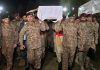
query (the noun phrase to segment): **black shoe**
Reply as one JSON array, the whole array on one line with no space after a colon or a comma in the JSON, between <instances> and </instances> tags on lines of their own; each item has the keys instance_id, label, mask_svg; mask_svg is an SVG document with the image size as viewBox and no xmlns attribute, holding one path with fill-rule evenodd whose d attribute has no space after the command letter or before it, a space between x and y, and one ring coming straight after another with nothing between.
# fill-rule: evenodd
<instances>
[{"instance_id":1,"label":"black shoe","mask_svg":"<svg viewBox=\"0 0 100 70\"><path fill-rule=\"evenodd\" d=\"M62 70L62 64L61 61L58 65L58 70Z\"/></svg>"},{"instance_id":2,"label":"black shoe","mask_svg":"<svg viewBox=\"0 0 100 70\"><path fill-rule=\"evenodd\" d=\"M29 70L29 68L25 68L25 70Z\"/></svg>"},{"instance_id":3,"label":"black shoe","mask_svg":"<svg viewBox=\"0 0 100 70\"><path fill-rule=\"evenodd\" d=\"M68 67L68 70L72 70L72 67Z\"/></svg>"},{"instance_id":4,"label":"black shoe","mask_svg":"<svg viewBox=\"0 0 100 70\"><path fill-rule=\"evenodd\" d=\"M29 70L29 66L27 65L25 65L25 70Z\"/></svg>"},{"instance_id":5,"label":"black shoe","mask_svg":"<svg viewBox=\"0 0 100 70\"><path fill-rule=\"evenodd\" d=\"M37 70L43 70L41 69L34 69Z\"/></svg>"}]
</instances>

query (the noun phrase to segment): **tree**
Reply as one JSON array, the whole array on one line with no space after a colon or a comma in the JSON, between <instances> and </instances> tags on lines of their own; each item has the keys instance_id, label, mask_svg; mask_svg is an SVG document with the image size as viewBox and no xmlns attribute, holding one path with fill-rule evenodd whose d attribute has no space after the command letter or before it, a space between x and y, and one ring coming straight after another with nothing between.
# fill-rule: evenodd
<instances>
[{"instance_id":1,"label":"tree","mask_svg":"<svg viewBox=\"0 0 100 70\"><path fill-rule=\"evenodd\" d=\"M68 10L70 13L73 12L77 15L78 13L78 8L85 3L89 1L90 0L60 0L60 4L63 6L66 6ZM76 9L72 10L73 6L75 8ZM68 13L68 12L67 11L67 13Z\"/></svg>"}]
</instances>

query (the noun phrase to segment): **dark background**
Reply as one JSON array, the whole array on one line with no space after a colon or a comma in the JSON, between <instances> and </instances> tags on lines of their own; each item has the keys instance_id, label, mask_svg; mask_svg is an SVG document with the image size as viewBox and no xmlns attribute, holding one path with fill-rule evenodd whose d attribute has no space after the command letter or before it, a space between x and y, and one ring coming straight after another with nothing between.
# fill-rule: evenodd
<instances>
[{"instance_id":1,"label":"dark background","mask_svg":"<svg viewBox=\"0 0 100 70\"><path fill-rule=\"evenodd\" d=\"M10 13L14 12L12 13L17 12L24 13L29 10L36 8L40 5L59 5L60 1L59 3L60 0L0 0L0 5L4 7L4 11L9 11Z\"/></svg>"},{"instance_id":2,"label":"dark background","mask_svg":"<svg viewBox=\"0 0 100 70\"><path fill-rule=\"evenodd\" d=\"M87 2L88 1L90 0L0 0L0 6L3 6L4 8L3 12L4 14L7 10L10 14L13 14L18 12L22 15L23 15L28 11L32 9L38 8L37 7L42 5L46 6L50 5L48 6L53 5L62 5L63 7L63 4L61 4L61 1L67 1L63 3L68 7L68 8L70 12L73 10L71 10L73 6L75 9L74 11L77 15L78 11L78 7Z\"/></svg>"}]
</instances>

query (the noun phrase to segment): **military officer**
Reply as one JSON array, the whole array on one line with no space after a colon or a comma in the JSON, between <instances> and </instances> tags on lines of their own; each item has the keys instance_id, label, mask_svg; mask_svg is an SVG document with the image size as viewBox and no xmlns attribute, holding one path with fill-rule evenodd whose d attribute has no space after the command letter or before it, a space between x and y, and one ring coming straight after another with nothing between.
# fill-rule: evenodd
<instances>
[{"instance_id":1,"label":"military officer","mask_svg":"<svg viewBox=\"0 0 100 70\"><path fill-rule=\"evenodd\" d=\"M34 18L32 13L27 13L26 17L27 15L27 23L26 24L22 29L20 33L19 41L20 43L20 47L21 49L25 48L23 44L23 37L25 33L27 37L27 60L29 64L29 65L32 69L33 66L36 70L39 70L41 67L41 63L42 49L41 44L42 46L41 41L40 31L45 31L46 29L46 27L44 23L40 23L39 21Z\"/></svg>"}]
</instances>

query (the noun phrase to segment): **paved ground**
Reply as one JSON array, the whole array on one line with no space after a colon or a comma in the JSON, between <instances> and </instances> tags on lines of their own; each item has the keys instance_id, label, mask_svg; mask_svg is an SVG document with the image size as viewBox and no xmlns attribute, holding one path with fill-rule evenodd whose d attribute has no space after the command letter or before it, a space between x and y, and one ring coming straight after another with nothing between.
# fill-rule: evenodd
<instances>
[{"instance_id":1,"label":"paved ground","mask_svg":"<svg viewBox=\"0 0 100 70\"><path fill-rule=\"evenodd\" d=\"M45 62L43 66L43 69L41 70L58 70L58 64L56 60L56 57L54 53L49 52L45 60ZM100 47L97 47L96 58L94 62L93 62L96 69L96 70L100 70ZM14 63L14 69L12 70L24 70L24 60L21 60L19 64L19 62ZM3 68L5 63L3 61L0 66L0 70L5 70L1 68ZM74 69L75 70L80 70L78 65L76 65ZM21 63L21 64L20 65L20 63Z\"/></svg>"}]
</instances>

